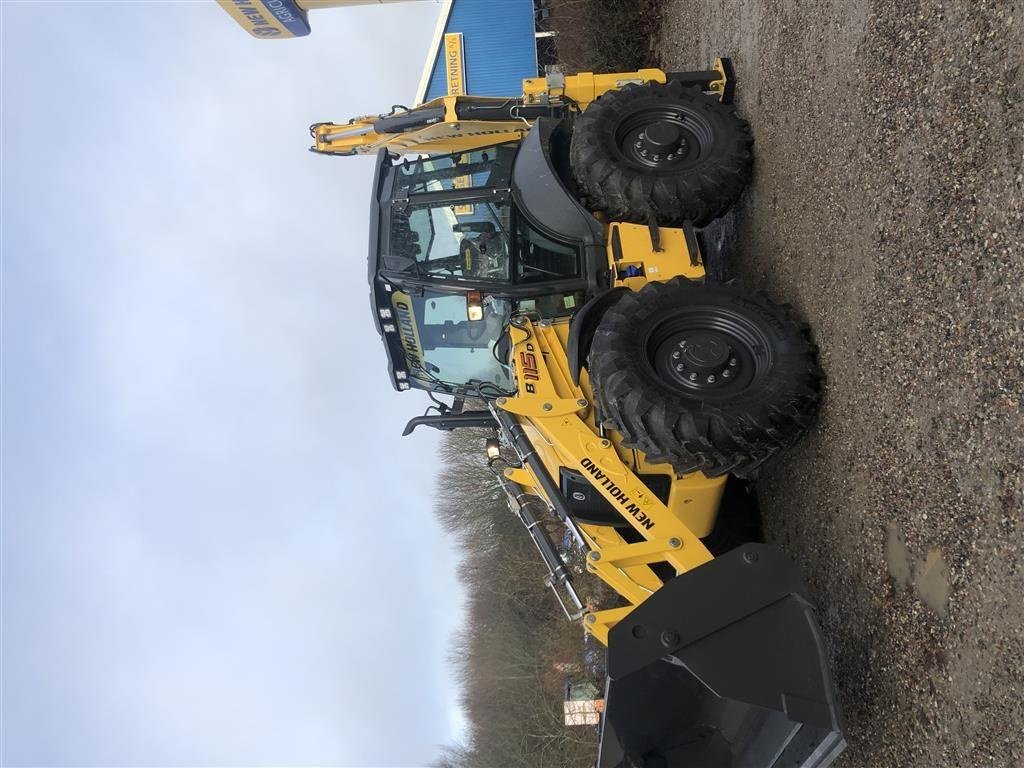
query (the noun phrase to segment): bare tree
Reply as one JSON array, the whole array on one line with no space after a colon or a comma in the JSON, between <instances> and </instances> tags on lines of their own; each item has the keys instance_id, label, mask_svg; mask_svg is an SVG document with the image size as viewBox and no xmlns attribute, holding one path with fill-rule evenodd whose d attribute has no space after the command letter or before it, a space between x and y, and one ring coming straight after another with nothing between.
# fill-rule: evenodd
<instances>
[{"instance_id":1,"label":"bare tree","mask_svg":"<svg viewBox=\"0 0 1024 768\"><path fill-rule=\"evenodd\" d=\"M459 574L468 591L467 626L452 640L449 652L469 723L467 744L446 746L436 764L440 768L533 768L551 766L591 766L597 746L593 729L564 726L562 701L565 674L555 662L569 662L576 669L583 669L582 630L567 621L544 584L545 569L529 537L510 507L494 473L487 466L483 448L488 430L461 430L444 435L438 454L444 468L439 476L435 508L440 521L459 543L464 555ZM548 515L545 504L537 503L535 512L552 534L561 537L560 525Z\"/></svg>"}]
</instances>

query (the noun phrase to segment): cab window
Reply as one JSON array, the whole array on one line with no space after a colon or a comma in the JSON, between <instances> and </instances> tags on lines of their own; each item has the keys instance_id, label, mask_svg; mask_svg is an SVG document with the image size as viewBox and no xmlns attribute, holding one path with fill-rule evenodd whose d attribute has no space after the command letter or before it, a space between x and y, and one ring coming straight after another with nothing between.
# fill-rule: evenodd
<instances>
[{"instance_id":1,"label":"cab window","mask_svg":"<svg viewBox=\"0 0 1024 768\"><path fill-rule=\"evenodd\" d=\"M525 312L536 313L543 318L552 318L573 315L584 302L584 295L582 291L570 291L538 295L536 297L520 299L516 304L519 310Z\"/></svg>"},{"instance_id":2,"label":"cab window","mask_svg":"<svg viewBox=\"0 0 1024 768\"><path fill-rule=\"evenodd\" d=\"M515 145L507 144L443 156L415 158L400 164L395 188L403 196L442 191L457 191L463 189L507 187L509 180L512 163L516 150Z\"/></svg>"},{"instance_id":3,"label":"cab window","mask_svg":"<svg viewBox=\"0 0 1024 768\"><path fill-rule=\"evenodd\" d=\"M483 307L483 320L468 321L466 295L425 291L423 296L413 297L412 302L417 322L418 339L422 346L422 371L415 372L414 382L429 388L438 383L464 389L470 382L490 382L503 390L511 385L508 369L496 359L493 349L502 336L512 308L509 301L495 297L486 297Z\"/></svg>"},{"instance_id":4,"label":"cab window","mask_svg":"<svg viewBox=\"0 0 1024 768\"><path fill-rule=\"evenodd\" d=\"M511 250L509 231L511 212L509 203L477 200L448 200L429 204L411 204L403 211L393 211L391 232L391 254L416 260L420 274L433 277L507 282L510 278Z\"/></svg>"},{"instance_id":5,"label":"cab window","mask_svg":"<svg viewBox=\"0 0 1024 768\"><path fill-rule=\"evenodd\" d=\"M517 219L517 230L516 235L517 247L516 278L517 282L536 282L570 278L579 274L579 252L577 248L551 239L529 224L524 216L519 215Z\"/></svg>"}]
</instances>

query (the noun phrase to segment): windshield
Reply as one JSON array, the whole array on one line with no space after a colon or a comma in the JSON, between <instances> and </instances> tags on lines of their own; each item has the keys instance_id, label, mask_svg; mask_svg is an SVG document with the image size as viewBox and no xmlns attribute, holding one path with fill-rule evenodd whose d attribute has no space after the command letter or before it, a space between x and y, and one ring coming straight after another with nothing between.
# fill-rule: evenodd
<instances>
[{"instance_id":1,"label":"windshield","mask_svg":"<svg viewBox=\"0 0 1024 768\"><path fill-rule=\"evenodd\" d=\"M493 349L500 339L511 312L511 304L507 300L489 296L483 299L483 319L478 321L467 320L467 299L465 294L449 294L425 290L421 296L398 291L393 293L392 302L397 319L397 325L408 366L410 383L421 388L451 392L478 392L482 394L497 394L497 390L507 391L513 386L508 369L496 359Z\"/></svg>"},{"instance_id":2,"label":"windshield","mask_svg":"<svg viewBox=\"0 0 1024 768\"><path fill-rule=\"evenodd\" d=\"M394 211L392 218L391 241L391 255L416 260L420 274L437 277L473 280L509 281L512 242L509 233L511 210L509 203L475 200L462 202L449 200L441 202L412 204L404 211Z\"/></svg>"},{"instance_id":3,"label":"windshield","mask_svg":"<svg viewBox=\"0 0 1024 768\"><path fill-rule=\"evenodd\" d=\"M404 211L393 211L391 233L391 254L401 257L419 276L473 281L531 283L570 278L579 275L579 254L576 247L553 240L536 229L522 215L517 215L508 200L490 201L475 200L463 202L447 200L433 203L411 204Z\"/></svg>"}]
</instances>

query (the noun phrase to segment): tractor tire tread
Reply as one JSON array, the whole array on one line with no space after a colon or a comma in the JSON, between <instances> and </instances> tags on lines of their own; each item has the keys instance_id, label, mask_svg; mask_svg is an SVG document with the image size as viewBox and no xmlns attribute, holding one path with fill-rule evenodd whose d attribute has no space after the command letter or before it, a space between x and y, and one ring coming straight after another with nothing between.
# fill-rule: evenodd
<instances>
[{"instance_id":1,"label":"tractor tire tread","mask_svg":"<svg viewBox=\"0 0 1024 768\"><path fill-rule=\"evenodd\" d=\"M652 282L637 292L626 294L604 315L595 335L587 363L604 426L619 431L626 446L643 452L649 462L670 464L680 474L701 470L710 477L730 473L748 477L779 451L790 447L811 427L822 392L823 373L817 362L817 349L790 307L776 304L761 293L738 292L733 286L699 286L681 277L667 282ZM729 298L741 297L756 306L758 312L784 327L787 348L778 358L769 391L745 393L735 402L684 399L668 396L637 370L637 328L662 307L676 302L699 301L710 291Z\"/></svg>"},{"instance_id":2,"label":"tractor tire tread","mask_svg":"<svg viewBox=\"0 0 1024 768\"><path fill-rule=\"evenodd\" d=\"M589 206L618 220L646 223L653 219L662 224L679 224L687 220L700 227L723 214L735 201L751 178L753 141L749 124L734 111L695 86L687 87L671 81L667 83L629 84L620 89L607 92L591 103L576 121L570 146L570 165ZM638 104L671 100L701 115L716 133L714 146L701 164L676 174L654 175L627 163L615 145L615 130L619 120Z\"/></svg>"}]
</instances>

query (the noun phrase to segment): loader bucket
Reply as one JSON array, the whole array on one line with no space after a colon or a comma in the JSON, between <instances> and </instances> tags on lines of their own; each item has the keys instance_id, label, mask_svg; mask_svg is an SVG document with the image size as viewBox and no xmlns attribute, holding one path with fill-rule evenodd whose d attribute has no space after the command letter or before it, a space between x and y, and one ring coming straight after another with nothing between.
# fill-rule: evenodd
<instances>
[{"instance_id":1,"label":"loader bucket","mask_svg":"<svg viewBox=\"0 0 1024 768\"><path fill-rule=\"evenodd\" d=\"M761 544L747 544L668 582L611 629L608 648L608 677L598 766L604 768L825 768L845 749L841 718L820 635L797 567L778 548Z\"/></svg>"}]
</instances>

